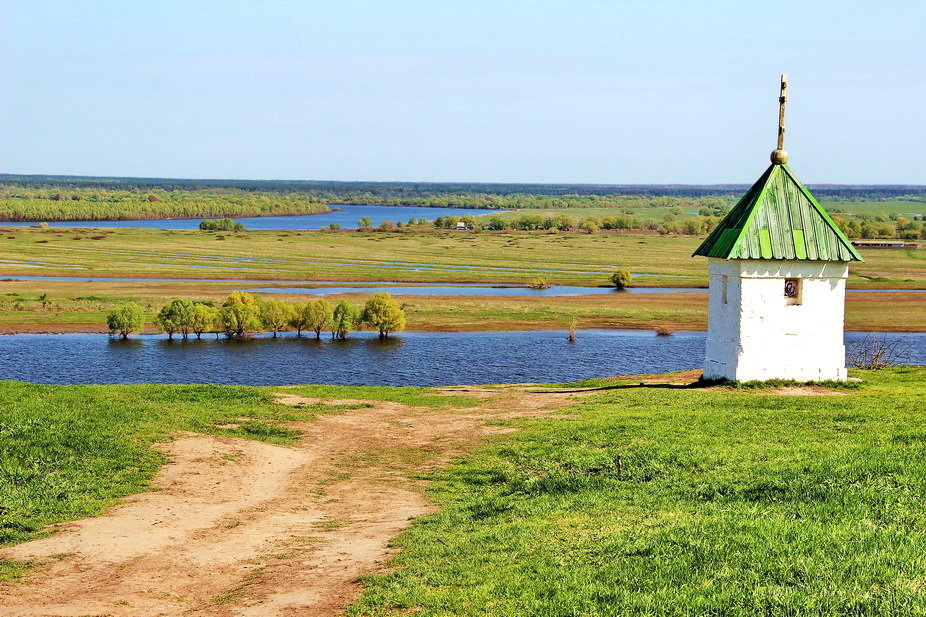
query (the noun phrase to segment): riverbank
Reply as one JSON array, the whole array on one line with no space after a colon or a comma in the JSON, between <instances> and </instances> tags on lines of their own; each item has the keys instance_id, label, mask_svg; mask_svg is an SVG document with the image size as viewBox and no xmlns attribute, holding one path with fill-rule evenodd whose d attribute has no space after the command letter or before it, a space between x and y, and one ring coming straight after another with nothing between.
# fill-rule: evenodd
<instances>
[{"instance_id":1,"label":"riverbank","mask_svg":"<svg viewBox=\"0 0 926 617\"><path fill-rule=\"evenodd\" d=\"M0 218L0 230L5 226L33 226L37 227L43 223L47 226L68 227L78 228L87 227L92 223L102 223L113 222L118 224L114 227L120 227L119 223L128 223L134 221L199 221L207 219L213 219L232 218L236 220L240 218L292 217L315 216L341 210L341 208L333 207L329 204L314 204L315 206L324 205L325 209L313 208L284 214L260 212L249 214L237 214L229 216L221 211L217 214L209 215L189 214L173 216L165 215L159 212L152 212L113 216L112 218L66 219L31 218L27 219L20 219ZM106 228L110 226L102 226L94 228Z\"/></svg>"},{"instance_id":2,"label":"riverbank","mask_svg":"<svg viewBox=\"0 0 926 617\"><path fill-rule=\"evenodd\" d=\"M618 267L638 275L632 285L654 288L705 288L708 283L706 261L689 257L699 241L696 237L635 233L583 234L577 233L414 231L404 233L291 231L259 231L236 233L142 229L77 230L73 229L5 228L0 235L0 328L9 331L100 331L108 311L125 301L136 301L151 316L173 297L218 301L234 290L308 286L306 281L361 284L392 282L450 286L472 284L524 287L539 278L549 285L591 287L598 293ZM560 297L488 295L402 295L394 290L407 311L409 328L422 331L466 331L566 329L575 318L578 328L706 329L706 293L639 293ZM903 290L926 289L926 250L865 250L866 262L850 264L849 288L864 290L897 290L874 294L847 293L846 326L849 331L926 331L926 311L922 310L923 295ZM365 293L327 296L335 302L344 298L359 304L367 298ZM305 302L307 295L278 293L273 296L291 302ZM71 277L63 280L15 280L17 276Z\"/></svg>"},{"instance_id":3,"label":"riverbank","mask_svg":"<svg viewBox=\"0 0 926 617\"><path fill-rule=\"evenodd\" d=\"M491 296L395 296L406 312L409 330L425 332L460 332L569 329L574 319L578 328L701 330L707 329L707 291L701 290L688 293L614 294L555 297ZM230 292L243 287L232 283L102 283L58 282L49 286L45 281L16 283L0 281L0 333L48 332L106 332L105 317L112 308L128 301L138 302L145 311L148 324L144 332L156 333L151 321L159 308L174 297L221 302ZM926 332L926 312L923 307L926 297L923 293L898 291L878 293L848 293L846 299L845 329L849 331ZM371 293L325 295L333 305L344 298L360 307ZM311 300L311 295L274 293L265 296L295 303Z\"/></svg>"}]
</instances>

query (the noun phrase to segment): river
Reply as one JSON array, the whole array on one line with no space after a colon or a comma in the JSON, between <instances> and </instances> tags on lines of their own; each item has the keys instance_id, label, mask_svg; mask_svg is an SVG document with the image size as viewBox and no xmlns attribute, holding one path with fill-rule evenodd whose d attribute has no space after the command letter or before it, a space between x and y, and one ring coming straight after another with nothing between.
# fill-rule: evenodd
<instances>
[{"instance_id":1,"label":"river","mask_svg":"<svg viewBox=\"0 0 926 617\"><path fill-rule=\"evenodd\" d=\"M62 384L151 383L210 383L256 385L276 385L314 383L392 386L574 381L579 379L641 373L652 373L699 368L704 354L705 332L679 332L662 338L647 330L579 330L576 342L570 344L565 331L542 331L443 333L405 332L383 341L370 333L354 333L344 342L285 333L275 340L268 335L244 340L217 339L211 335L199 341L168 341L164 335L137 336L125 341L99 334L24 334L0 336L0 379ZM910 350L908 363L926 365L926 333L880 335L891 341L899 341ZM856 345L865 337L865 333L846 333L847 346Z\"/></svg>"},{"instance_id":2,"label":"river","mask_svg":"<svg viewBox=\"0 0 926 617\"><path fill-rule=\"evenodd\" d=\"M405 223L411 218L427 218L430 222L439 216L461 216L469 214L478 216L500 211L483 209L360 205L335 205L339 210L319 214L305 215L250 217L234 217L249 230L315 230L330 226L333 222L345 229L355 229L360 218L370 217L375 227L386 220ZM145 228L183 230L198 230L201 218L190 219L107 220L103 221L64 221L48 222L49 226L58 227L128 228ZM0 227L23 226L36 226L36 222L0 222Z\"/></svg>"}]
</instances>

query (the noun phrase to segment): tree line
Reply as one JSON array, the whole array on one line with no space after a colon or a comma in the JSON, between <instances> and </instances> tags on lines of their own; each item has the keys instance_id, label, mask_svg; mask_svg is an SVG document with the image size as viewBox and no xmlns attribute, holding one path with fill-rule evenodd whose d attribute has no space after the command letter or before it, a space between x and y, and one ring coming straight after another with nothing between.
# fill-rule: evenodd
<instances>
[{"instance_id":1,"label":"tree line","mask_svg":"<svg viewBox=\"0 0 926 617\"><path fill-rule=\"evenodd\" d=\"M373 294L361 308L343 300L333 307L327 300L321 298L302 303L292 304L273 299L265 300L247 292L236 291L231 293L220 306L213 303L179 298L171 300L161 308L153 318L154 325L171 339L176 335L186 340L192 335L198 339L206 333L223 334L229 338L240 338L252 333L271 332L275 338L282 331L314 332L318 339L326 328L334 339L344 339L350 333L366 326L378 331L380 338L386 338L392 333L404 330L406 323L404 309L386 292ZM142 331L146 322L144 311L137 303L129 302L114 309L106 316L107 324L111 334L119 334L124 340L132 333Z\"/></svg>"},{"instance_id":2,"label":"tree line","mask_svg":"<svg viewBox=\"0 0 926 617\"><path fill-rule=\"evenodd\" d=\"M730 198L718 197L687 198L613 194L567 195L470 193L385 196L370 191L342 194L323 191L290 192L286 193L247 191L236 189L137 189L133 190L75 186L39 188L6 184L0 186L0 221L126 220L131 219L234 217L249 216L308 214L330 211L329 205L341 204L465 208L492 210L590 208L655 208L679 206L686 209L729 205Z\"/></svg>"},{"instance_id":3,"label":"tree line","mask_svg":"<svg viewBox=\"0 0 926 617\"><path fill-rule=\"evenodd\" d=\"M228 217L309 214L330 212L324 199L308 195L296 194L225 192L213 192L182 190L173 191L157 190L146 192L82 188L58 189L40 189L0 186L0 221L30 222L37 221L110 220Z\"/></svg>"},{"instance_id":4,"label":"tree line","mask_svg":"<svg viewBox=\"0 0 926 617\"><path fill-rule=\"evenodd\" d=\"M358 221L358 232L396 232L409 231L427 224L430 228L451 230L458 229L460 224L467 230L513 231L550 231L595 233L601 230L640 230L653 231L664 234L701 235L712 232L727 212L726 208L719 206L700 208L695 215L676 205L661 217L640 217L630 213L597 217L576 217L565 214L552 215L524 214L513 217L504 217L500 215L464 216L447 215L439 216L430 224L424 219L411 218L408 223L385 221L375 227L371 218L365 217ZM834 212L832 219L846 235L852 238L897 238L910 240L926 239L926 215L867 214L849 215Z\"/></svg>"},{"instance_id":5,"label":"tree line","mask_svg":"<svg viewBox=\"0 0 926 617\"><path fill-rule=\"evenodd\" d=\"M413 206L511 210L604 208L621 209L622 215L574 218L568 215L543 216L527 213L514 218L495 216L480 224L471 215L438 217L433 224L437 229L454 229L460 221L469 229L508 230L546 230L595 232L599 230L641 230L697 235L710 232L732 204L731 196L676 197L672 195L480 193L455 193L401 192L398 196L374 191L340 192L313 190L298 192L249 191L238 188L125 188L117 189L79 185L52 186L9 183L0 185L0 221L28 222L82 220L109 220L218 217L220 222L207 224L209 230L233 229L240 223L220 221L232 217L311 214L330 211L329 204ZM848 236L856 238L883 238L926 239L926 225L923 215L867 214L848 215L833 207L833 219ZM378 226L360 224L361 230L392 231L427 222L413 218L408 224L385 222ZM640 209L668 208L669 212L661 217L640 215Z\"/></svg>"},{"instance_id":6,"label":"tree line","mask_svg":"<svg viewBox=\"0 0 926 617\"><path fill-rule=\"evenodd\" d=\"M668 233L698 235L711 232L726 212L723 207L703 208L695 216L681 217L685 213L679 206L659 218L640 218L627 213L614 216L594 217L575 217L564 214L554 215L525 214L514 217L465 215L461 216L445 215L437 217L429 226L434 228L451 230L463 228L474 231L488 230L493 231L550 231L595 233L601 230L647 230ZM363 217L358 222L358 232L398 232L412 230L428 224L426 219L410 218L408 223L385 221L375 227L371 218Z\"/></svg>"},{"instance_id":7,"label":"tree line","mask_svg":"<svg viewBox=\"0 0 926 617\"><path fill-rule=\"evenodd\" d=\"M338 196L372 195L379 204L381 199L419 197L428 198L439 195L510 195L517 194L558 196L563 195L615 195L666 196L685 198L710 197L740 197L751 184L686 185L646 184L480 183L470 182L402 182L283 180L203 179L109 177L28 174L0 174L0 183L23 188L78 188L83 187L143 191L158 189L169 190L195 190L294 193L328 194ZM926 202L926 185L831 185L809 184L808 188L819 197L844 200L905 200Z\"/></svg>"},{"instance_id":8,"label":"tree line","mask_svg":"<svg viewBox=\"0 0 926 617\"><path fill-rule=\"evenodd\" d=\"M908 240L926 239L926 216L920 215L879 214L875 215L863 214L848 215L838 211L832 211L831 218L848 237L869 239L876 238L896 238Z\"/></svg>"}]
</instances>

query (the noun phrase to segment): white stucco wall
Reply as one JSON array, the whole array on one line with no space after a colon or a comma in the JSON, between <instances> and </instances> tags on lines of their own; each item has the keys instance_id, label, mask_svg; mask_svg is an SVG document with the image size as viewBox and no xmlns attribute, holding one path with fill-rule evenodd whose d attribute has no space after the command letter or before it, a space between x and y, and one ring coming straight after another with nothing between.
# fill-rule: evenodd
<instances>
[{"instance_id":1,"label":"white stucco wall","mask_svg":"<svg viewBox=\"0 0 926 617\"><path fill-rule=\"evenodd\" d=\"M704 373L706 379L724 378L744 381L778 379L790 379L802 381L846 380L845 351L843 342L845 285L849 264L834 262L753 260L727 260L711 258L709 262L710 285L709 294L709 321ZM784 297L785 278L801 279L800 304ZM726 303L723 297L726 284Z\"/></svg>"}]
</instances>

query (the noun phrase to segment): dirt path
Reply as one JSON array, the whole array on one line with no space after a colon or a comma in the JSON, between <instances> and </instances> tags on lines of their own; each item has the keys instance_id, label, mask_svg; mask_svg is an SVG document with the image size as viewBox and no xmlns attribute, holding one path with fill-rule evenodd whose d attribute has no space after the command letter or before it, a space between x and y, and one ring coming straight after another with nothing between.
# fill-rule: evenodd
<instances>
[{"instance_id":1,"label":"dirt path","mask_svg":"<svg viewBox=\"0 0 926 617\"><path fill-rule=\"evenodd\" d=\"M480 398L479 407L463 410L438 411L386 402L293 425L306 433L296 446L286 447L239 439L190 434L162 446L170 459L153 480L158 490L131 497L102 516L60 525L60 531L47 538L11 547L0 552L0 558L30 560L43 564L25 580L0 588L0 616L237 616L258 617L298 615L320 617L340 614L344 606L359 596L358 576L382 570L393 551L387 543L415 518L432 510L420 483L409 476L443 464L490 433L507 429L487 424L492 420L550 413L565 404L573 394L449 387L446 393ZM287 395L280 402L291 405L316 402Z\"/></svg>"}]
</instances>

